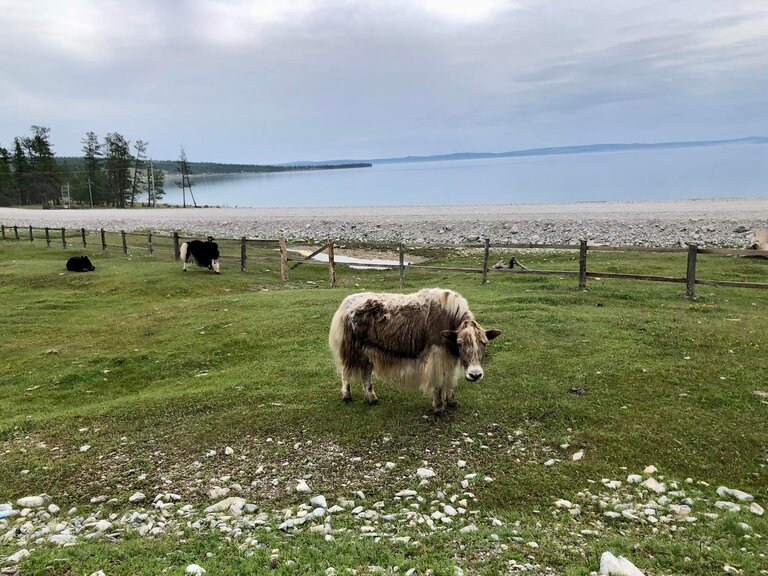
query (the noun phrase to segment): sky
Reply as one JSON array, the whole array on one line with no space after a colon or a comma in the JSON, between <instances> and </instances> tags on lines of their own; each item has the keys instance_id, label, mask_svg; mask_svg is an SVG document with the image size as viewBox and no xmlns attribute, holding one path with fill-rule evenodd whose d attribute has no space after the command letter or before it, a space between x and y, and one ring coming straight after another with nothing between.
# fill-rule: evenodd
<instances>
[{"instance_id":1,"label":"sky","mask_svg":"<svg viewBox=\"0 0 768 576\"><path fill-rule=\"evenodd\" d=\"M10 147L15 136L30 135L30 125L48 126L57 156L82 155L82 139L89 130L101 137L116 131L131 141L149 141L148 154L155 159L176 160L182 145L190 161L266 164L304 160L358 159L465 152L496 152L539 147L604 143L726 139L768 134L768 1L762 0L177 0L0 0L0 146Z\"/></svg>"}]
</instances>

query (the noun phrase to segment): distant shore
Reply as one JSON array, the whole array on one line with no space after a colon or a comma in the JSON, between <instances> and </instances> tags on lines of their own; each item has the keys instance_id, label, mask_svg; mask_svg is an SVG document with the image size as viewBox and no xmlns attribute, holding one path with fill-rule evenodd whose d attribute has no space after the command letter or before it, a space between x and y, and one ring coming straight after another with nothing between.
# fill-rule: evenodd
<instances>
[{"instance_id":1,"label":"distant shore","mask_svg":"<svg viewBox=\"0 0 768 576\"><path fill-rule=\"evenodd\" d=\"M294 240L320 241L329 238L340 240L421 243L456 243L488 238L495 242L572 243L583 238L601 244L652 246L677 246L692 241L705 245L744 247L755 229L768 226L768 197L762 198L733 198L660 201L586 202L547 204L523 204L448 206L393 206L306 208L198 208L59 210L32 210L0 207L0 224L11 226L58 227L115 230L152 230L157 233L169 233L177 229L185 234L226 238L275 238L281 235Z\"/></svg>"}]
</instances>

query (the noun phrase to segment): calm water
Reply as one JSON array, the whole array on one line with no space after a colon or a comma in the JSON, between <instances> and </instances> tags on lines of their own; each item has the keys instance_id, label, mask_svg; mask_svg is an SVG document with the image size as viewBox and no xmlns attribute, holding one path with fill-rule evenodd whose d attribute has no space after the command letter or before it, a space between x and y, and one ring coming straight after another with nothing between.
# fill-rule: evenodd
<instances>
[{"instance_id":1,"label":"calm water","mask_svg":"<svg viewBox=\"0 0 768 576\"><path fill-rule=\"evenodd\" d=\"M768 145L735 145L721 147L477 160L380 165L369 168L269 174L198 176L193 191L198 205L254 207L296 207L543 203L585 201L637 200L667 200L697 198L743 197L765 197L768 192ZM181 205L183 195L170 178L167 182L165 202Z\"/></svg>"}]
</instances>

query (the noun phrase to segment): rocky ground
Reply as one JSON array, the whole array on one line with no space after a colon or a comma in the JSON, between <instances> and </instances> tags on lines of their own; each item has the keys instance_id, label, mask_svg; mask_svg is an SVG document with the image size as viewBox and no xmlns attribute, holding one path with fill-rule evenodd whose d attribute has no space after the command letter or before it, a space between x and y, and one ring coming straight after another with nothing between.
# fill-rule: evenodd
<instances>
[{"instance_id":1,"label":"rocky ground","mask_svg":"<svg viewBox=\"0 0 768 576\"><path fill-rule=\"evenodd\" d=\"M29 210L0 208L0 222L6 226L58 227L133 231L149 229L164 235L176 230L191 235L210 235L217 238L275 238L281 235L293 240L321 241L330 238L347 241L403 242L410 243L462 243L488 237L492 242L577 243L581 238L605 245L676 246L691 242L713 247L744 247L756 229L768 226L768 198L762 199L730 199L657 202L607 202L481 206L442 206L263 209L249 208L155 209L120 210L110 209L86 210Z\"/></svg>"}]
</instances>

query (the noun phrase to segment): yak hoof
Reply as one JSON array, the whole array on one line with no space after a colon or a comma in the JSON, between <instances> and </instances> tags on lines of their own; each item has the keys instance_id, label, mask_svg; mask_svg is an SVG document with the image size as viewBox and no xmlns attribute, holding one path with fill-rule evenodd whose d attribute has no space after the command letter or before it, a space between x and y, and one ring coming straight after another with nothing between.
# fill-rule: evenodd
<instances>
[{"instance_id":1,"label":"yak hoof","mask_svg":"<svg viewBox=\"0 0 768 576\"><path fill-rule=\"evenodd\" d=\"M435 418L440 418L444 417L446 413L444 409L440 409L440 410L435 409L433 412Z\"/></svg>"},{"instance_id":2,"label":"yak hoof","mask_svg":"<svg viewBox=\"0 0 768 576\"><path fill-rule=\"evenodd\" d=\"M353 400L352 396L344 396L343 399L344 403L348 404L353 402Z\"/></svg>"},{"instance_id":3,"label":"yak hoof","mask_svg":"<svg viewBox=\"0 0 768 576\"><path fill-rule=\"evenodd\" d=\"M460 405L459 403L454 401L455 402L451 402L447 403L447 407L452 410L458 409Z\"/></svg>"},{"instance_id":4,"label":"yak hoof","mask_svg":"<svg viewBox=\"0 0 768 576\"><path fill-rule=\"evenodd\" d=\"M375 398L371 399L367 399L367 403L370 405L377 405L379 404L379 400L378 398Z\"/></svg>"}]
</instances>

